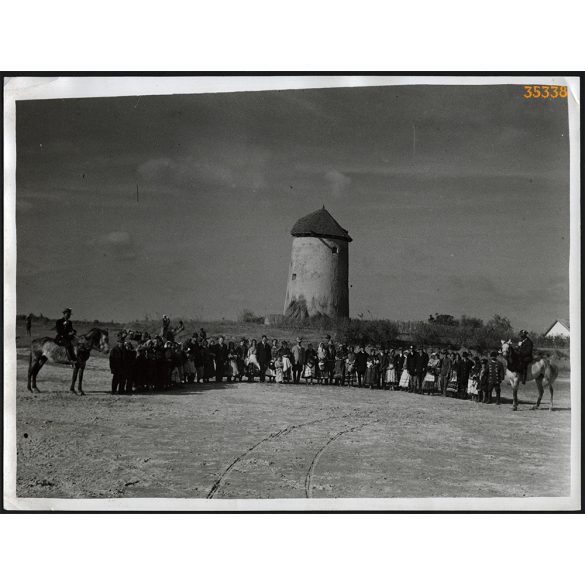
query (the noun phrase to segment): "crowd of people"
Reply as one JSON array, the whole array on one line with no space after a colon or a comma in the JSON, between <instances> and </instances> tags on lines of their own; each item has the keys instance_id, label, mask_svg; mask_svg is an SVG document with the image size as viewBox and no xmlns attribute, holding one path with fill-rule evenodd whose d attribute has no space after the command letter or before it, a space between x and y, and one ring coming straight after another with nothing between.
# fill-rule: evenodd
<instances>
[{"instance_id":1,"label":"crowd of people","mask_svg":"<svg viewBox=\"0 0 585 585\"><path fill-rule=\"evenodd\" d=\"M429 395L434 393L486 403L490 403L495 395L496 404L500 404L502 383L506 370L495 351L489 357L471 356L467 351L429 350L424 347L397 349L361 345L355 346L334 342L329 335L315 347L298 336L294 344L262 336L260 341L242 338L238 341L226 341L225 337L209 338L203 329L181 342L176 342L172 331L164 320L161 334L152 337L147 333L120 331L116 345L110 352L110 366L112 374L112 393L124 393L167 390L178 385L195 383L256 381L283 384L319 384L396 390Z\"/></svg>"}]
</instances>

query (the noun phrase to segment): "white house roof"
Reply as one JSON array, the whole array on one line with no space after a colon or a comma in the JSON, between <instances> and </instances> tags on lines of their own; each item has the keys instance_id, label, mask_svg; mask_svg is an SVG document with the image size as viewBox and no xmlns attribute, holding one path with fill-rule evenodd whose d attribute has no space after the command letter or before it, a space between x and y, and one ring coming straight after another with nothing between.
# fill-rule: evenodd
<instances>
[{"instance_id":1,"label":"white house roof","mask_svg":"<svg viewBox=\"0 0 585 585\"><path fill-rule=\"evenodd\" d=\"M558 319L557 319L547 330L544 335L546 336L552 330L554 326L558 323L567 329L567 331L570 331L569 322L568 320Z\"/></svg>"}]
</instances>

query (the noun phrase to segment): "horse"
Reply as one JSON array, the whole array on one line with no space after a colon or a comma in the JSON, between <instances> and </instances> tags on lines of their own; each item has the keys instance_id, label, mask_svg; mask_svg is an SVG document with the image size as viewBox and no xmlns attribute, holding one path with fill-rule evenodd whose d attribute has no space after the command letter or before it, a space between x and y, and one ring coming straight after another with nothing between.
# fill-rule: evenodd
<instances>
[{"instance_id":1,"label":"horse","mask_svg":"<svg viewBox=\"0 0 585 585\"><path fill-rule=\"evenodd\" d=\"M539 408L544 392L544 385L548 384L550 391L550 404L549 411L553 411L553 382L558 378L558 368L545 357L541 357L529 363L526 380L535 380L538 390L538 396L536 404L532 409L535 410ZM506 361L507 368L506 377L513 389L513 410L517 410L518 400L518 389L520 382L521 361L520 356L516 348L512 345L511 340L505 341L502 340L502 354Z\"/></svg>"},{"instance_id":2,"label":"horse","mask_svg":"<svg viewBox=\"0 0 585 585\"><path fill-rule=\"evenodd\" d=\"M36 380L39 371L47 361L73 365L73 372L70 391L76 395L75 386L76 380L79 374L78 389L80 395L84 395L82 387L83 375L86 363L89 358L91 350L95 349L105 353L109 352L108 330L92 328L89 332L76 338L73 342L77 349L76 359L73 363L69 358L65 347L57 344L53 338L45 337L33 340L30 348L27 389L31 392L40 392Z\"/></svg>"}]
</instances>

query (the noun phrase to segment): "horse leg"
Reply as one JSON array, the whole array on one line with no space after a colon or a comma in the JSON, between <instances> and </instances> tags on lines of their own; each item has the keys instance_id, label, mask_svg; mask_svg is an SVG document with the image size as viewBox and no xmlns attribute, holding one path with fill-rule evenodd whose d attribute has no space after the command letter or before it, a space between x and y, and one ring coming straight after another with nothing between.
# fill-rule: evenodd
<instances>
[{"instance_id":1,"label":"horse leg","mask_svg":"<svg viewBox=\"0 0 585 585\"><path fill-rule=\"evenodd\" d=\"M76 394L75 388L75 384L79 370L79 365L76 363L74 363L74 367L70 389L70 392Z\"/></svg>"},{"instance_id":2,"label":"horse leg","mask_svg":"<svg viewBox=\"0 0 585 585\"><path fill-rule=\"evenodd\" d=\"M549 380L550 398L550 404L549 411L553 412L553 397L554 389L553 391L552 381Z\"/></svg>"},{"instance_id":3,"label":"horse leg","mask_svg":"<svg viewBox=\"0 0 585 585\"><path fill-rule=\"evenodd\" d=\"M538 396L536 404L533 406L533 410L535 410L539 408L543 396L544 390L543 384L541 376L537 376L539 377L535 378L535 382L537 386L538 392Z\"/></svg>"},{"instance_id":4,"label":"horse leg","mask_svg":"<svg viewBox=\"0 0 585 585\"><path fill-rule=\"evenodd\" d=\"M84 367L81 367L79 371L79 375L78 388L79 395L85 395L82 388L82 384L84 372Z\"/></svg>"},{"instance_id":5,"label":"horse leg","mask_svg":"<svg viewBox=\"0 0 585 585\"><path fill-rule=\"evenodd\" d=\"M36 359L33 363L32 356L32 352L29 360L29 364L27 378L27 389L32 393L33 391L31 383L32 379L32 374L33 368L37 366L37 362Z\"/></svg>"},{"instance_id":6,"label":"horse leg","mask_svg":"<svg viewBox=\"0 0 585 585\"><path fill-rule=\"evenodd\" d=\"M513 410L516 411L518 407L518 389L520 381L519 377L513 381Z\"/></svg>"},{"instance_id":7,"label":"horse leg","mask_svg":"<svg viewBox=\"0 0 585 585\"><path fill-rule=\"evenodd\" d=\"M32 378L32 387L33 391L40 393L40 391L37 385L36 379L39 372L48 359L46 356L41 356L37 361L35 365L33 366L31 374Z\"/></svg>"}]
</instances>

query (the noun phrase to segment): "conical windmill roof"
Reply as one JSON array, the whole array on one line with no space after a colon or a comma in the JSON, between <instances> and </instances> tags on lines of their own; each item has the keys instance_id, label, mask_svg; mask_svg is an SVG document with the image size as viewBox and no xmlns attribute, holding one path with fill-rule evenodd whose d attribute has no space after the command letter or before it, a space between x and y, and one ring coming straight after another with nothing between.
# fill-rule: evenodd
<instances>
[{"instance_id":1,"label":"conical windmill roof","mask_svg":"<svg viewBox=\"0 0 585 585\"><path fill-rule=\"evenodd\" d=\"M299 219L294 225L291 231L291 235L295 236L316 237L323 237L344 240L348 242L353 241L347 230L342 227L324 207Z\"/></svg>"}]
</instances>

